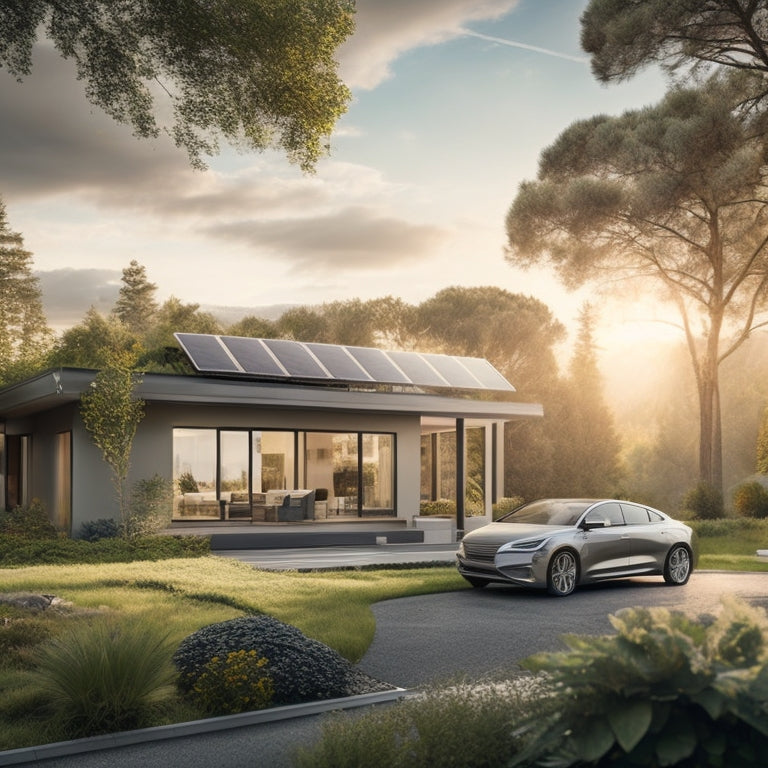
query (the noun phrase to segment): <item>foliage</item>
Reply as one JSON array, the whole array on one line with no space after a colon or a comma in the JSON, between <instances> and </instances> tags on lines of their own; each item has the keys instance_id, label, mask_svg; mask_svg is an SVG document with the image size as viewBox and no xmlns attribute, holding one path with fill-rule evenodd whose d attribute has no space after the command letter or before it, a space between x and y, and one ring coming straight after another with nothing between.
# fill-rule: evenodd
<instances>
[{"instance_id":1,"label":"foliage","mask_svg":"<svg viewBox=\"0 0 768 768\"><path fill-rule=\"evenodd\" d=\"M65 538L20 540L18 537L0 534L0 561L4 567L51 564L94 563L124 563L138 561L156 561L171 558L203 557L210 554L210 541L207 537L184 536L157 536L127 540L120 538L102 538L95 541L75 540Z\"/></svg>"},{"instance_id":2,"label":"foliage","mask_svg":"<svg viewBox=\"0 0 768 768\"><path fill-rule=\"evenodd\" d=\"M768 722L765 702L768 697L768 619L764 611L729 598L716 620L706 617L697 620L662 608L626 608L610 618L617 634L598 637L567 635L563 639L569 651L533 655L522 664L527 669L548 674L551 683L550 714L538 713L522 725L529 742L515 764L525 764L546 759L548 765L566 766L575 765L713 766L741 765L745 768L762 765L768 744Z\"/></svg>"},{"instance_id":3,"label":"foliage","mask_svg":"<svg viewBox=\"0 0 768 768\"><path fill-rule=\"evenodd\" d=\"M481 768L504 765L515 752L519 742L516 730L517 719L530 712L531 698L526 689L511 684L475 683L464 681L450 687L436 687L385 708L376 708L358 717L339 715L324 722L321 740L311 748L304 748L299 752L296 762L299 768L355 768L364 765L368 768L431 768L435 766L451 766L465 768Z\"/></svg>"},{"instance_id":4,"label":"foliage","mask_svg":"<svg viewBox=\"0 0 768 768\"><path fill-rule=\"evenodd\" d=\"M525 503L525 499L520 496L515 496L513 497L503 497L497 500L497 502L492 505L492 515L494 520L499 518L508 513L513 511Z\"/></svg>"},{"instance_id":5,"label":"foliage","mask_svg":"<svg viewBox=\"0 0 768 768\"><path fill-rule=\"evenodd\" d=\"M191 692L213 658L226 657L230 652L253 651L260 657L266 657L269 661L268 672L274 687L273 703L283 705L345 696L351 671L350 663L328 646L307 637L298 629L268 616L260 615L239 618L202 628L183 640L172 658L180 673L179 684L184 693Z\"/></svg>"},{"instance_id":6,"label":"foliage","mask_svg":"<svg viewBox=\"0 0 768 768\"><path fill-rule=\"evenodd\" d=\"M768 474L768 408L764 408L762 418L760 424L757 442L756 453L756 471L760 474Z\"/></svg>"},{"instance_id":7,"label":"foliage","mask_svg":"<svg viewBox=\"0 0 768 768\"><path fill-rule=\"evenodd\" d=\"M61 534L50 521L44 505L39 499L33 499L29 505L17 507L9 511L0 509L0 535L22 539L36 540L41 539L47 540L60 538Z\"/></svg>"},{"instance_id":8,"label":"foliage","mask_svg":"<svg viewBox=\"0 0 768 768\"><path fill-rule=\"evenodd\" d=\"M146 621L119 621L107 616L67 628L48 644L40 649L37 668L38 685L47 696L57 717L62 720L65 730L74 738L144 726L149 722L153 705L172 691L173 669L169 662L170 651L167 632Z\"/></svg>"},{"instance_id":9,"label":"foliage","mask_svg":"<svg viewBox=\"0 0 768 768\"><path fill-rule=\"evenodd\" d=\"M199 487L197 482L191 472L184 472L179 475L177 479L178 490L180 494L193 493L199 493Z\"/></svg>"},{"instance_id":10,"label":"foliage","mask_svg":"<svg viewBox=\"0 0 768 768\"><path fill-rule=\"evenodd\" d=\"M725 512L722 492L708 483L700 482L686 494L682 502L682 509L692 513L694 519L715 519L724 517Z\"/></svg>"},{"instance_id":11,"label":"foliage","mask_svg":"<svg viewBox=\"0 0 768 768\"><path fill-rule=\"evenodd\" d=\"M129 538L151 536L170 526L172 510L173 483L156 473L151 478L138 481L132 490L129 512L121 527L122 534Z\"/></svg>"},{"instance_id":12,"label":"foliage","mask_svg":"<svg viewBox=\"0 0 768 768\"><path fill-rule=\"evenodd\" d=\"M145 342L148 349L156 351L168 347L174 347L178 346L173 334L177 332L212 334L218 334L222 332L221 325L211 313L201 311L199 303L183 303L176 296L171 296L162 305L155 316L153 324L146 334Z\"/></svg>"},{"instance_id":13,"label":"foliage","mask_svg":"<svg viewBox=\"0 0 768 768\"><path fill-rule=\"evenodd\" d=\"M116 353L133 353L138 349L136 336L115 316L104 317L95 308L91 307L86 313L83 320L78 324L67 329L55 343L48 358L49 366L63 366L99 369L104 363L104 349L112 350Z\"/></svg>"},{"instance_id":14,"label":"foliage","mask_svg":"<svg viewBox=\"0 0 768 768\"><path fill-rule=\"evenodd\" d=\"M440 499L431 501L420 501L419 514L423 516L456 516L456 501L449 499Z\"/></svg>"},{"instance_id":15,"label":"foliage","mask_svg":"<svg viewBox=\"0 0 768 768\"><path fill-rule=\"evenodd\" d=\"M719 365L747 339L757 323L756 314L765 305L768 286L768 252L764 234L768 211L765 161L768 137L759 127L760 115L734 110L733 105L750 95L746 76L713 76L699 88L673 88L659 104L616 117L600 116L574 123L542 154L537 181L523 183L507 215L508 259L516 265L551 264L568 286L579 286L608 272L646 288L650 285L675 306L680 315L700 403L700 479L722 488Z\"/></svg>"},{"instance_id":16,"label":"foliage","mask_svg":"<svg viewBox=\"0 0 768 768\"><path fill-rule=\"evenodd\" d=\"M113 310L114 315L122 322L129 331L139 337L145 334L159 309L154 297L157 289L156 285L148 281L145 267L139 264L136 260L132 260L127 268L123 269L122 278L122 283L117 301Z\"/></svg>"},{"instance_id":17,"label":"foliage","mask_svg":"<svg viewBox=\"0 0 768 768\"><path fill-rule=\"evenodd\" d=\"M270 705L274 692L272 681L268 669L268 660L258 655L255 650L230 651L224 656L214 656L205 664L201 673L188 693L188 697L206 712L216 716L262 709Z\"/></svg>"},{"instance_id":18,"label":"foliage","mask_svg":"<svg viewBox=\"0 0 768 768\"><path fill-rule=\"evenodd\" d=\"M733 500L734 511L740 516L754 518L768 518L768 491L760 482L755 481L743 484L736 489Z\"/></svg>"},{"instance_id":19,"label":"foliage","mask_svg":"<svg viewBox=\"0 0 768 768\"><path fill-rule=\"evenodd\" d=\"M581 46L590 55L593 73L604 82L629 78L644 66L659 62L671 72L687 63L707 71L713 63L728 67L749 68L764 71L768 69L768 49L765 42L764 25L764 8L761 3L726 0L709 0L704 3L670 3L666 0L645 0L628 4L625 0L591 0L581 19Z\"/></svg>"},{"instance_id":20,"label":"foliage","mask_svg":"<svg viewBox=\"0 0 768 768\"><path fill-rule=\"evenodd\" d=\"M106 349L105 353L105 365L97 374L88 392L82 393L80 411L83 422L112 472L113 483L118 501L121 525L127 524L129 514L127 494L125 486L130 464L130 456L134 437L138 426L144 414L144 402L134 396L137 378L133 370L135 356L128 352L122 352Z\"/></svg>"},{"instance_id":21,"label":"foliage","mask_svg":"<svg viewBox=\"0 0 768 768\"><path fill-rule=\"evenodd\" d=\"M93 521L87 521L82 524L77 538L85 541L92 542L104 539L109 539L114 538L120 535L120 528L117 522L111 518L101 518Z\"/></svg>"},{"instance_id":22,"label":"foliage","mask_svg":"<svg viewBox=\"0 0 768 768\"><path fill-rule=\"evenodd\" d=\"M138 137L154 137L160 132L156 117L169 112L174 117L171 126L162 125L178 146L186 149L194 165L201 166L201 155L216 152L219 137L255 151L277 146L304 169L311 170L325 149L324 142L350 99L349 91L337 78L334 51L353 30L352 6L343 0L254 0L245 4L238 0L153 2L134 0L116 3L111 0L35 0L9 0L0 7L0 66L19 79L32 70L32 50L38 33L42 30L63 57L73 60L89 101L119 122L129 124ZM155 90L149 86L156 81L162 88Z\"/></svg>"},{"instance_id":23,"label":"foliage","mask_svg":"<svg viewBox=\"0 0 768 768\"><path fill-rule=\"evenodd\" d=\"M43 361L52 341L52 332L48 326L43 312L42 297L38 278L32 273L32 254L23 248L23 236L12 231L7 220L5 205L0 199L0 386L30 375L43 366Z\"/></svg>"}]
</instances>

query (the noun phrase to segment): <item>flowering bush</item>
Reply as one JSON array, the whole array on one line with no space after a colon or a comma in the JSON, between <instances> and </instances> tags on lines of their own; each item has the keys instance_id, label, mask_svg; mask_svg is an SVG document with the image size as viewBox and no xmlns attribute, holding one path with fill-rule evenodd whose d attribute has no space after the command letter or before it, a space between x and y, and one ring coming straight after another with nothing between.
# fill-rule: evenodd
<instances>
[{"instance_id":1,"label":"flowering bush","mask_svg":"<svg viewBox=\"0 0 768 768\"><path fill-rule=\"evenodd\" d=\"M255 650L241 650L231 652L224 656L215 656L206 664L187 695L204 710L214 715L236 714L241 712L262 709L270 705L274 692L273 683L268 671L268 660L264 657L260 657Z\"/></svg>"},{"instance_id":2,"label":"flowering bush","mask_svg":"<svg viewBox=\"0 0 768 768\"><path fill-rule=\"evenodd\" d=\"M229 653L252 650L259 658L264 657L269 660L268 672L274 687L272 704L283 705L348 696L353 675L352 665L337 652L320 642L307 637L298 629L265 615L257 615L238 618L206 626L184 639L172 658L180 674L178 681L183 693L188 693L215 657L226 658Z\"/></svg>"}]
</instances>

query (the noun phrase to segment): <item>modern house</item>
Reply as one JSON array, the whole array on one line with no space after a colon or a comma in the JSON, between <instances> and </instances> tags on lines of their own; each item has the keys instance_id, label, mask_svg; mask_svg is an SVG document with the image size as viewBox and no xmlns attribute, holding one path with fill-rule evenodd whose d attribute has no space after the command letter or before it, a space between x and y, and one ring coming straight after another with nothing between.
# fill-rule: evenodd
<instances>
[{"instance_id":1,"label":"modern house","mask_svg":"<svg viewBox=\"0 0 768 768\"><path fill-rule=\"evenodd\" d=\"M503 426L506 421L541 417L542 406L511 401L513 386L483 359L276 340L185 334L176 337L195 370L193 375L144 374L135 392L145 403L145 415L138 428L131 457L130 483L160 475L174 482L173 521L177 527L193 521L217 525L236 520L253 526L280 525L297 528L306 521L396 521L411 528L422 500L449 498L457 500L457 527L463 530L465 515L475 514L490 520L491 503L503 493ZM110 472L80 417L79 400L96 376L96 371L63 367L0 390L0 490L6 509L41 499L56 526L76 537L83 522L117 516L117 505Z\"/></svg>"}]
</instances>

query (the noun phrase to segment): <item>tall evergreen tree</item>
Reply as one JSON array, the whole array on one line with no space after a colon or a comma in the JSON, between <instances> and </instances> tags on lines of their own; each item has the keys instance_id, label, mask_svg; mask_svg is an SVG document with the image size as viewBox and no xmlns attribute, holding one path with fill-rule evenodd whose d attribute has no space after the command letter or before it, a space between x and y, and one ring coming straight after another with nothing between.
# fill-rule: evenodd
<instances>
[{"instance_id":1,"label":"tall evergreen tree","mask_svg":"<svg viewBox=\"0 0 768 768\"><path fill-rule=\"evenodd\" d=\"M10 229L4 204L0 199L0 384L5 384L28 375L40 366L52 340L52 333L46 322L42 304L42 296L38 279L32 274L32 254L23 248L23 237Z\"/></svg>"},{"instance_id":2,"label":"tall evergreen tree","mask_svg":"<svg viewBox=\"0 0 768 768\"><path fill-rule=\"evenodd\" d=\"M157 285L148 281L145 267L139 264L136 260L132 260L129 266L124 269L122 275L122 285L113 312L127 327L130 331L139 336L144 336L150 327L158 311L158 305L155 299Z\"/></svg>"},{"instance_id":3,"label":"tall evergreen tree","mask_svg":"<svg viewBox=\"0 0 768 768\"><path fill-rule=\"evenodd\" d=\"M552 415L556 425L556 437L553 456L554 469L553 488L557 495L575 495L594 496L613 495L621 478L620 441L614 427L613 417L605 402L602 390L602 377L599 369L594 336L596 320L594 309L586 303L579 313L579 329L571 362L567 384L562 391L559 406Z\"/></svg>"}]
</instances>

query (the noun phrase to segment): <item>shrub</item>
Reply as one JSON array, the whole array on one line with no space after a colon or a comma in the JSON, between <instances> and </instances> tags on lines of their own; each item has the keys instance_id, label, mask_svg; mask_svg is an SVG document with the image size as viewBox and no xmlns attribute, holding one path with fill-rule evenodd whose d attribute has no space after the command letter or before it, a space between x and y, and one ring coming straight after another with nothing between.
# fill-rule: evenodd
<instances>
[{"instance_id":1,"label":"shrub","mask_svg":"<svg viewBox=\"0 0 768 768\"><path fill-rule=\"evenodd\" d=\"M70 627L49 643L40 648L37 678L39 689L46 695L65 732L72 737L86 736L148 725L155 704L172 692L173 669L169 662L171 651L165 631L146 621L118 622L110 618L101 618Z\"/></svg>"},{"instance_id":2,"label":"shrub","mask_svg":"<svg viewBox=\"0 0 768 768\"><path fill-rule=\"evenodd\" d=\"M274 692L273 683L267 668L268 660L264 657L260 657L256 651L239 650L231 652L222 657L214 656L205 666L188 693L188 698L209 714L218 715L233 714L266 708L271 702Z\"/></svg>"},{"instance_id":3,"label":"shrub","mask_svg":"<svg viewBox=\"0 0 768 768\"><path fill-rule=\"evenodd\" d=\"M102 518L94 521L89 521L82 524L77 538L81 539L85 541L92 542L104 539L116 538L120 532L119 526L115 520L110 518L106 519Z\"/></svg>"},{"instance_id":4,"label":"shrub","mask_svg":"<svg viewBox=\"0 0 768 768\"><path fill-rule=\"evenodd\" d=\"M722 493L711 485L705 482L701 482L686 494L682 502L682 508L693 513L693 519L716 519L724 517L724 505Z\"/></svg>"},{"instance_id":5,"label":"shrub","mask_svg":"<svg viewBox=\"0 0 768 768\"><path fill-rule=\"evenodd\" d=\"M129 504L128 514L121 527L121 533L128 538L153 535L164 529L170 524L172 513L172 502L173 484L156 473L152 478L138 481L133 488Z\"/></svg>"},{"instance_id":6,"label":"shrub","mask_svg":"<svg viewBox=\"0 0 768 768\"><path fill-rule=\"evenodd\" d=\"M193 493L198 493L199 489L198 484L191 472L185 472L180 474L177 480L178 489L180 494Z\"/></svg>"},{"instance_id":7,"label":"shrub","mask_svg":"<svg viewBox=\"0 0 768 768\"><path fill-rule=\"evenodd\" d=\"M516 496L514 497L501 497L493 506L493 519L496 520L508 513L513 511L526 502L522 497Z\"/></svg>"},{"instance_id":8,"label":"shrub","mask_svg":"<svg viewBox=\"0 0 768 768\"><path fill-rule=\"evenodd\" d=\"M522 715L531 711L532 701L527 688L519 688L513 684L476 684L464 682L449 688L438 687L385 708L376 708L357 718L341 715L325 721L321 739L311 748L301 749L295 762L301 768L430 768L434 766L460 766L464 768L484 768L504 765L515 754L520 740L516 732L517 722Z\"/></svg>"},{"instance_id":9,"label":"shrub","mask_svg":"<svg viewBox=\"0 0 768 768\"><path fill-rule=\"evenodd\" d=\"M127 562L176 558L201 557L210 554L210 539L206 537L188 536L158 536L131 540L119 539L103 539L91 542L61 538L54 541L46 540L21 541L17 537L0 535L0 561L4 567L49 564L82 563Z\"/></svg>"},{"instance_id":10,"label":"shrub","mask_svg":"<svg viewBox=\"0 0 768 768\"><path fill-rule=\"evenodd\" d=\"M516 764L586 765L701 766L737 765L748 768L764 765L768 741L765 701L768 696L768 618L764 611L733 599L724 602L720 617L695 619L662 608L626 609L610 618L617 634L599 637L565 636L568 652L535 654L522 664L529 669L550 675L549 714L540 711L521 724L529 740Z\"/></svg>"},{"instance_id":11,"label":"shrub","mask_svg":"<svg viewBox=\"0 0 768 768\"><path fill-rule=\"evenodd\" d=\"M745 517L763 519L768 517L768 491L760 482L754 481L742 485L737 488L734 495L733 502L734 509L738 515Z\"/></svg>"},{"instance_id":12,"label":"shrub","mask_svg":"<svg viewBox=\"0 0 768 768\"><path fill-rule=\"evenodd\" d=\"M183 640L172 658L180 674L179 685L183 693L188 694L214 657L225 658L230 652L253 651L260 657L266 657L269 661L267 669L274 686L273 703L283 705L346 696L352 674L351 664L334 650L316 640L308 638L298 629L265 615L238 618L204 627Z\"/></svg>"},{"instance_id":13,"label":"shrub","mask_svg":"<svg viewBox=\"0 0 768 768\"><path fill-rule=\"evenodd\" d=\"M19 506L10 511L0 511L0 534L17 537L23 539L43 539L48 540L57 538L62 535L49 520L45 507L40 500L35 499L27 506Z\"/></svg>"},{"instance_id":14,"label":"shrub","mask_svg":"<svg viewBox=\"0 0 768 768\"><path fill-rule=\"evenodd\" d=\"M449 499L440 499L435 501L422 501L420 504L420 515L425 516L456 516L456 502Z\"/></svg>"}]
</instances>

